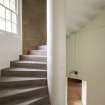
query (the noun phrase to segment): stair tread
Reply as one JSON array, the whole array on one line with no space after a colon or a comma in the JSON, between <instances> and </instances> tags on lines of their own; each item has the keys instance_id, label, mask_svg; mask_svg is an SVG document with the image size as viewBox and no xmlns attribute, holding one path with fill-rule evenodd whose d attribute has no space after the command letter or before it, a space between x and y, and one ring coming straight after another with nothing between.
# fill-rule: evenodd
<instances>
[{"instance_id":1,"label":"stair tread","mask_svg":"<svg viewBox=\"0 0 105 105\"><path fill-rule=\"evenodd\" d=\"M34 64L48 64L45 62L33 61L18 61L15 63L21 63Z\"/></svg>"},{"instance_id":2,"label":"stair tread","mask_svg":"<svg viewBox=\"0 0 105 105\"><path fill-rule=\"evenodd\" d=\"M47 86L42 86L44 87L38 87L24 88L20 88L12 89L8 89L0 90L0 98L2 98L5 97L3 98L10 96L22 93L31 91L40 89L47 88Z\"/></svg>"},{"instance_id":3,"label":"stair tread","mask_svg":"<svg viewBox=\"0 0 105 105\"><path fill-rule=\"evenodd\" d=\"M11 68L6 70L7 71L31 71L29 72L34 71L43 71L48 72L46 70L36 69L24 68Z\"/></svg>"},{"instance_id":4,"label":"stair tread","mask_svg":"<svg viewBox=\"0 0 105 105\"><path fill-rule=\"evenodd\" d=\"M28 78L22 77L1 77L0 80L0 82L10 82L21 81L34 80L43 80L48 78L34 78L26 77Z\"/></svg>"},{"instance_id":5,"label":"stair tread","mask_svg":"<svg viewBox=\"0 0 105 105\"><path fill-rule=\"evenodd\" d=\"M40 100L45 98L49 96L44 96L46 97L42 97L31 99L30 99L26 101L16 104L14 105L28 105L35 102L40 101Z\"/></svg>"},{"instance_id":6,"label":"stair tread","mask_svg":"<svg viewBox=\"0 0 105 105\"><path fill-rule=\"evenodd\" d=\"M31 57L43 57L41 58L46 57L48 56L43 55L22 55L20 56Z\"/></svg>"},{"instance_id":7,"label":"stair tread","mask_svg":"<svg viewBox=\"0 0 105 105\"><path fill-rule=\"evenodd\" d=\"M47 62L43 62L35 61L16 61L12 63L11 66L13 68L28 68L41 69L45 69L46 71L47 67ZM13 65L12 66L12 64L13 64Z\"/></svg>"},{"instance_id":8,"label":"stair tread","mask_svg":"<svg viewBox=\"0 0 105 105\"><path fill-rule=\"evenodd\" d=\"M34 61L47 62L47 56L45 55L21 55L20 58L20 60L25 61Z\"/></svg>"},{"instance_id":9,"label":"stair tread","mask_svg":"<svg viewBox=\"0 0 105 105\"><path fill-rule=\"evenodd\" d=\"M37 50L33 49L30 51L38 51L36 52L40 51L43 52L47 52L47 50L45 49L39 49Z\"/></svg>"},{"instance_id":10,"label":"stair tread","mask_svg":"<svg viewBox=\"0 0 105 105\"><path fill-rule=\"evenodd\" d=\"M39 53L47 53L47 50L31 50L32 52Z\"/></svg>"},{"instance_id":11,"label":"stair tread","mask_svg":"<svg viewBox=\"0 0 105 105\"><path fill-rule=\"evenodd\" d=\"M47 45L42 45L38 48L46 48L47 50Z\"/></svg>"},{"instance_id":12,"label":"stair tread","mask_svg":"<svg viewBox=\"0 0 105 105\"><path fill-rule=\"evenodd\" d=\"M43 55L47 56L47 50L30 50L30 54L33 55Z\"/></svg>"}]
</instances>

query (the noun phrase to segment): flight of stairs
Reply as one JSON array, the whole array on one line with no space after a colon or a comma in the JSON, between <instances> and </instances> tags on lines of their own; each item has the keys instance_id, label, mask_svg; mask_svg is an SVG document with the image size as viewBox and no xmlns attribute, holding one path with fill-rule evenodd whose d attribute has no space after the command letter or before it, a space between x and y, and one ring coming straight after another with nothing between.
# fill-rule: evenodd
<instances>
[{"instance_id":1,"label":"flight of stairs","mask_svg":"<svg viewBox=\"0 0 105 105\"><path fill-rule=\"evenodd\" d=\"M30 55L21 55L19 61L15 61L11 62L10 68L2 70L1 74L0 83L0 105L50 105L49 97L48 93L47 76L47 46L45 45L41 46L40 46L38 50L31 50L29 54Z\"/></svg>"}]
</instances>

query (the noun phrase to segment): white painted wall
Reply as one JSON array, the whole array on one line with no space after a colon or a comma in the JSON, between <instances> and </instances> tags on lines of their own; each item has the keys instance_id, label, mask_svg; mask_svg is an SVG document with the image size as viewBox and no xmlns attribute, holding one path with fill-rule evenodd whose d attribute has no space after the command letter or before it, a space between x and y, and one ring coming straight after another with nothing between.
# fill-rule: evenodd
<instances>
[{"instance_id":1,"label":"white painted wall","mask_svg":"<svg viewBox=\"0 0 105 105\"><path fill-rule=\"evenodd\" d=\"M66 14L67 12L66 19L67 27L67 31L72 32L78 31L84 26L92 19L93 19L102 8L105 7L105 0L65 0L66 2Z\"/></svg>"},{"instance_id":2,"label":"white painted wall","mask_svg":"<svg viewBox=\"0 0 105 105\"><path fill-rule=\"evenodd\" d=\"M20 25L21 21L21 16L22 18L21 13L21 8L19 8L19 18L20 16L19 21L19 34L17 35L13 34L0 31L0 69L9 67L10 65L10 61L17 60L18 60L19 55L22 53L22 36L21 32L22 34L21 30L22 32L21 27L21 23ZM22 3L21 5L21 0L19 0L19 5L20 3L19 7L21 7Z\"/></svg>"},{"instance_id":3,"label":"white painted wall","mask_svg":"<svg viewBox=\"0 0 105 105\"><path fill-rule=\"evenodd\" d=\"M88 84L87 91L87 95L88 100L87 101L87 105L105 105L105 70L105 8L99 15L84 28L77 33L73 33L75 34L71 35L69 41L70 39L69 45L70 43L70 53L69 51L70 56L68 60L70 61L70 63L69 70L77 70L80 72L79 77L82 79L87 81L87 86Z\"/></svg>"},{"instance_id":4,"label":"white painted wall","mask_svg":"<svg viewBox=\"0 0 105 105\"><path fill-rule=\"evenodd\" d=\"M47 0L47 18L47 23L48 41L48 79L49 91L51 99L51 105L66 105L66 85L67 87L66 80L66 38L65 21L64 6L65 0Z\"/></svg>"}]
</instances>

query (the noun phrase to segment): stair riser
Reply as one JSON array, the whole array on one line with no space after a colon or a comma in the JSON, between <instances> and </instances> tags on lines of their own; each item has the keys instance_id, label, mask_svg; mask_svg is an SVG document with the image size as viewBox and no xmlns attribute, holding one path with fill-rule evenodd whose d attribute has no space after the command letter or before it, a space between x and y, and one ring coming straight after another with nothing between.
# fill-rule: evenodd
<instances>
[{"instance_id":1,"label":"stair riser","mask_svg":"<svg viewBox=\"0 0 105 105\"><path fill-rule=\"evenodd\" d=\"M8 71L10 70L6 71L5 70L3 71L2 72L2 76L13 77L39 77L43 78L47 77L47 71Z\"/></svg>"},{"instance_id":2,"label":"stair riser","mask_svg":"<svg viewBox=\"0 0 105 105\"><path fill-rule=\"evenodd\" d=\"M47 46L46 45L44 46L40 46L39 49L42 50L46 50L47 52Z\"/></svg>"},{"instance_id":3,"label":"stair riser","mask_svg":"<svg viewBox=\"0 0 105 105\"><path fill-rule=\"evenodd\" d=\"M37 69L41 69L46 70L47 69L47 65L45 64L35 64L29 63L31 64L25 63L13 63L15 64L11 65L11 67L22 68L28 68Z\"/></svg>"},{"instance_id":4,"label":"stair riser","mask_svg":"<svg viewBox=\"0 0 105 105\"><path fill-rule=\"evenodd\" d=\"M47 52L40 52L30 51L30 54L33 55L40 55L47 56Z\"/></svg>"},{"instance_id":5,"label":"stair riser","mask_svg":"<svg viewBox=\"0 0 105 105\"><path fill-rule=\"evenodd\" d=\"M44 98L38 101L31 104L29 105L50 105L49 98L47 97L45 98Z\"/></svg>"},{"instance_id":6,"label":"stair riser","mask_svg":"<svg viewBox=\"0 0 105 105\"><path fill-rule=\"evenodd\" d=\"M1 97L0 100L0 105L5 105L5 103L9 103L13 100L14 101L20 100L20 101L25 99L29 99L30 97L30 99L34 97L35 98L36 98L47 95L48 93L47 88L41 88L43 89L31 90L33 91L23 92L22 94L22 92L18 94L8 96L4 97Z\"/></svg>"},{"instance_id":7,"label":"stair riser","mask_svg":"<svg viewBox=\"0 0 105 105\"><path fill-rule=\"evenodd\" d=\"M0 82L0 89L8 88L6 89L11 88L25 87L33 87L42 86L46 86L47 84L47 80L45 79L43 80L32 80L22 81L8 82Z\"/></svg>"},{"instance_id":8,"label":"stair riser","mask_svg":"<svg viewBox=\"0 0 105 105\"><path fill-rule=\"evenodd\" d=\"M47 62L47 57L30 57L26 56L28 57L24 56L20 56L20 60L29 61L36 61L43 62Z\"/></svg>"}]
</instances>

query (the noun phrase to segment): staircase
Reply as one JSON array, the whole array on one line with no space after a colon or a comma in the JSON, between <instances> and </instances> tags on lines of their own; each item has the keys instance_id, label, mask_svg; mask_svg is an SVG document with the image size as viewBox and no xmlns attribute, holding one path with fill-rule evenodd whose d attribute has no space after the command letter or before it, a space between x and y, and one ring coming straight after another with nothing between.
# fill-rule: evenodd
<instances>
[{"instance_id":1,"label":"staircase","mask_svg":"<svg viewBox=\"0 0 105 105\"><path fill-rule=\"evenodd\" d=\"M21 55L19 61L15 61L11 62L10 68L2 70L1 75L2 73L2 77L0 79L0 105L50 105L48 92L47 81L47 46L45 45L38 47L38 50L31 50L29 54L30 55Z\"/></svg>"}]
</instances>

